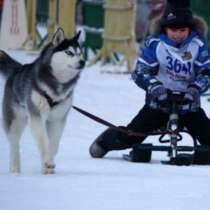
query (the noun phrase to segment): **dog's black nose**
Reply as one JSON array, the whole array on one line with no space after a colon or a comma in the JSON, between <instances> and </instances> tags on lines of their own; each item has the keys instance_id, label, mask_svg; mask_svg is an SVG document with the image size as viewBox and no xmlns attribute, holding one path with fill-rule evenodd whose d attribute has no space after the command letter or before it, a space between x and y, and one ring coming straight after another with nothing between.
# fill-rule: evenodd
<instances>
[{"instance_id":1,"label":"dog's black nose","mask_svg":"<svg viewBox=\"0 0 210 210\"><path fill-rule=\"evenodd\" d=\"M85 65L85 60L80 60L79 63L79 68L83 68Z\"/></svg>"}]
</instances>

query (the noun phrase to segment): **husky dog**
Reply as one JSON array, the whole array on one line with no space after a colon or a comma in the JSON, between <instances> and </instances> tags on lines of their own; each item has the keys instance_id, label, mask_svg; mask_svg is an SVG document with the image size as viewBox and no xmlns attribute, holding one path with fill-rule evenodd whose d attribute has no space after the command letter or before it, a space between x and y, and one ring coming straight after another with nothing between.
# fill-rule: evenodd
<instances>
[{"instance_id":1,"label":"husky dog","mask_svg":"<svg viewBox=\"0 0 210 210\"><path fill-rule=\"evenodd\" d=\"M68 112L72 105L72 98L73 90L78 79L81 71L85 64L85 61L78 41L80 32L71 39L66 39L64 36L64 31L60 28L58 28L53 37L51 42L42 50L39 57L32 63L23 65L17 62L4 52L0 50L0 71L6 78L6 82L3 101L3 113L4 127L9 141L10 149L10 171L14 173L20 173L20 160L19 141L22 133L27 123L27 119L29 119L30 126L34 137L37 141L40 152L42 168L42 172L45 174L49 174L54 173L55 167L54 158L58 150L59 143L65 124Z\"/></svg>"}]
</instances>

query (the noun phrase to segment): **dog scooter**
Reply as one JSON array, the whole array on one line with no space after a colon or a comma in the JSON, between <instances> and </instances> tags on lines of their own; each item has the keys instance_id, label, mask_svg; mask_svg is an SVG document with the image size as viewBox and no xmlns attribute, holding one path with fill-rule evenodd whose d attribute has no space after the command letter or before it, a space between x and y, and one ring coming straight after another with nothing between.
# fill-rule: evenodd
<instances>
[{"instance_id":1,"label":"dog scooter","mask_svg":"<svg viewBox=\"0 0 210 210\"><path fill-rule=\"evenodd\" d=\"M179 123L179 117L178 112L180 106L190 106L190 102L184 99L184 94L180 92L172 92L170 91L168 95L167 104L169 108L170 112L169 119L166 126L166 130L168 134L164 134L159 137L159 142L163 144L165 143L169 143L169 146L161 145L157 145L155 146L151 144L135 144L129 154L124 154L123 157L126 161L127 160L134 162L151 162L152 152L155 151L163 151L168 153L169 160L161 162L164 164L177 165L182 166L180 165L202 164L210 164L210 146L201 146L195 137L191 136L193 141L193 146L179 146L178 144L183 138L182 133L187 133L190 135L188 131L184 128L180 130ZM164 139L166 135L169 135L169 139Z\"/></svg>"}]
</instances>

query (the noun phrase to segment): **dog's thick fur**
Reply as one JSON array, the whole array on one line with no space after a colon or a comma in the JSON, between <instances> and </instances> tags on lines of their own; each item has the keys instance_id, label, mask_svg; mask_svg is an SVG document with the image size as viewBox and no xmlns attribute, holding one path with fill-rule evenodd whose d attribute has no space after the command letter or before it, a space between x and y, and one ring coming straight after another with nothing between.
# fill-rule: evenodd
<instances>
[{"instance_id":1,"label":"dog's thick fur","mask_svg":"<svg viewBox=\"0 0 210 210\"><path fill-rule=\"evenodd\" d=\"M67 116L72 104L72 95L74 87L77 81L82 68L84 67L85 63L81 49L78 42L79 32L73 39L65 39L63 30L59 28L54 35L51 43L48 44L42 51L37 59L33 63L23 65L17 62L4 52L0 50L0 71L6 79L6 82L3 101L3 113L4 127L9 141L10 149L10 171L16 173L20 173L20 160L19 141L22 133L27 123L28 118L33 136L37 141L40 152L42 167L42 172L45 174L54 173L55 167L54 159L58 149L60 139L63 131Z\"/></svg>"}]
</instances>

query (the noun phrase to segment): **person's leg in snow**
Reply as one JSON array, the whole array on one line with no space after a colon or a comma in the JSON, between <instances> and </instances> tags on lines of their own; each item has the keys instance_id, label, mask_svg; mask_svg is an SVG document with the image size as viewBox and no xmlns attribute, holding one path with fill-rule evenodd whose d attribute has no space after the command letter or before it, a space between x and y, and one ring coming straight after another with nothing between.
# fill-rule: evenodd
<instances>
[{"instance_id":1,"label":"person's leg in snow","mask_svg":"<svg viewBox=\"0 0 210 210\"><path fill-rule=\"evenodd\" d=\"M129 135L126 134L115 130L110 128L106 130L96 138L96 139L91 145L89 149L90 155L95 158L100 158L104 157L107 153L108 151L115 150L121 150L125 149L130 148L135 144L143 142L146 137L146 136L141 137L137 137ZM151 109L147 106L144 106L137 115L125 128L132 131L144 133L147 132L151 132L156 130L164 126L166 126L169 116L169 114L164 113L160 111Z\"/></svg>"},{"instance_id":2,"label":"person's leg in snow","mask_svg":"<svg viewBox=\"0 0 210 210\"><path fill-rule=\"evenodd\" d=\"M200 109L196 112L192 112L184 115L180 117L180 123L187 128L189 133L197 139L201 145L210 145L210 120L206 115L203 109L202 108L198 108Z\"/></svg>"}]
</instances>

